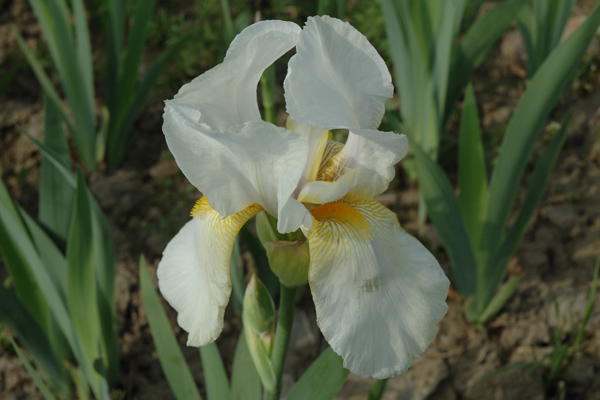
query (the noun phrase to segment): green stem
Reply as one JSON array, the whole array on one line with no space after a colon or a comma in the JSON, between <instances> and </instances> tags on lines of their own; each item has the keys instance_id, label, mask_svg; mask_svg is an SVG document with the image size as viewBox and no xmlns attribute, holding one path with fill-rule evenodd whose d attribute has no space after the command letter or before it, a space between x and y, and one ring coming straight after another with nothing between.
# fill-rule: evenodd
<instances>
[{"instance_id":1,"label":"green stem","mask_svg":"<svg viewBox=\"0 0 600 400\"><path fill-rule=\"evenodd\" d=\"M280 294L279 311L271 360L276 377L276 385L274 391L269 391L265 390L264 396L264 400L278 400L280 396L283 371L292 330L294 310L296 288L290 288L280 284Z\"/></svg>"}]
</instances>

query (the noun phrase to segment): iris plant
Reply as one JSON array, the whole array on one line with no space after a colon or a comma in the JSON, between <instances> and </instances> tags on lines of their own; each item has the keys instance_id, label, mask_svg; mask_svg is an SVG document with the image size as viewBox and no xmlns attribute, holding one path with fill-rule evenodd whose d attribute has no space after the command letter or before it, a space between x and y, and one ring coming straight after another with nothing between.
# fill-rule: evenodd
<instances>
[{"instance_id":1,"label":"iris plant","mask_svg":"<svg viewBox=\"0 0 600 400\"><path fill-rule=\"evenodd\" d=\"M400 228L396 215L372 198L386 190L394 175L394 167L408 152L406 136L377 130L384 113L384 102L394 94L390 75L380 56L365 37L347 23L328 17L310 17L303 29L291 22L263 21L248 27L233 40L222 63L183 86L173 100L166 101L163 130L170 150L184 174L204 195L192 209L192 218L168 244L158 268L159 288L167 300L178 311L178 324L189 333L188 346L202 346L215 340L221 333L225 308L231 293L229 264L236 234L249 219L263 210L277 220L276 229L281 234L296 232L306 236L310 257L308 277L320 329L334 351L344 358L344 366L355 374L384 378L404 372L434 338L439 320L445 315L448 280L433 255L417 240ZM284 84L288 120L285 129L261 120L255 90L264 70L295 46L296 54L291 58ZM331 140L330 129L346 129L350 132L345 145Z\"/></svg>"}]
</instances>

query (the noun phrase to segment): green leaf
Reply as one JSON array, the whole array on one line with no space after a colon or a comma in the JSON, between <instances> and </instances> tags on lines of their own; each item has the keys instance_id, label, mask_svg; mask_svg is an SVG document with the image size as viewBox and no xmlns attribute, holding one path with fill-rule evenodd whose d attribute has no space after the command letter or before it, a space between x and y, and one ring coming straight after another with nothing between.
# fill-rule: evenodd
<instances>
[{"instance_id":1,"label":"green leaf","mask_svg":"<svg viewBox=\"0 0 600 400\"><path fill-rule=\"evenodd\" d=\"M93 249L93 261L95 269L95 279L97 286L97 300L101 333L101 352L106 370L104 375L112 388L116 383L119 360L119 348L115 302L115 259L113 241L108 222L100 207L91 193L87 191L91 213L92 235L89 239L92 243Z\"/></svg>"},{"instance_id":2,"label":"green leaf","mask_svg":"<svg viewBox=\"0 0 600 400\"><path fill-rule=\"evenodd\" d=\"M73 187L47 157L42 157L38 217L41 225L45 227L62 249L65 249L70 222L73 199ZM70 169L70 158L67 140L62 128L62 119L59 111L46 95L44 96L45 110L45 121L44 144L55 152L57 159L66 169Z\"/></svg>"},{"instance_id":3,"label":"green leaf","mask_svg":"<svg viewBox=\"0 0 600 400\"><path fill-rule=\"evenodd\" d=\"M387 383L387 379L379 379L375 381L371 387L370 392L369 390L368 400L381 400L382 397L385 392L385 390Z\"/></svg>"},{"instance_id":4,"label":"green leaf","mask_svg":"<svg viewBox=\"0 0 600 400\"><path fill-rule=\"evenodd\" d=\"M54 396L39 376L31 364L24 355L13 340L12 342L11 340L13 348L29 374L32 378L34 382L46 400L53 400L57 399Z\"/></svg>"},{"instance_id":5,"label":"green leaf","mask_svg":"<svg viewBox=\"0 0 600 400\"><path fill-rule=\"evenodd\" d=\"M75 334L69 313L59 291L27 234L23 226L7 209L4 204L0 204L0 237L6 238L0 242L5 262L9 265L6 258L16 260L17 265L21 266L23 270L30 270L39 288L40 295L31 289L37 287L31 282L29 291L27 301L35 296L39 296L51 311L53 316L72 349L87 380L92 382L93 366L84 362L85 358L79 342ZM9 250L6 254L4 245ZM0 185L1 190L4 185ZM99 397L99 393L94 393Z\"/></svg>"},{"instance_id":6,"label":"green leaf","mask_svg":"<svg viewBox=\"0 0 600 400\"><path fill-rule=\"evenodd\" d=\"M207 396L207 400L228 400L230 396L230 392L229 381L218 348L214 342L199 348L201 357L205 380Z\"/></svg>"},{"instance_id":7,"label":"green leaf","mask_svg":"<svg viewBox=\"0 0 600 400\"><path fill-rule=\"evenodd\" d=\"M293 387L286 398L286 400L330 400L334 398L341 388L347 377L349 371L342 367L343 361L341 357L334 352L331 348L327 348L307 370Z\"/></svg>"},{"instance_id":8,"label":"green leaf","mask_svg":"<svg viewBox=\"0 0 600 400\"><path fill-rule=\"evenodd\" d=\"M135 121L141 109L144 104L150 90L163 70L184 45L194 35L191 33L182 37L167 49L151 66L136 90L132 100L122 109L110 109L111 118L110 123L111 128L108 134L108 162L114 166L123 160L130 146L132 136L130 132Z\"/></svg>"},{"instance_id":9,"label":"green leaf","mask_svg":"<svg viewBox=\"0 0 600 400\"><path fill-rule=\"evenodd\" d=\"M234 357L231 384L231 400L261 400L261 387L260 378L252 360L245 338L242 333L239 337Z\"/></svg>"},{"instance_id":10,"label":"green leaf","mask_svg":"<svg viewBox=\"0 0 600 400\"><path fill-rule=\"evenodd\" d=\"M25 43L22 37L14 27L10 27L17 44L23 53L42 88L44 93L60 113L68 127L72 135L75 142L80 142L81 140L71 120L71 118L67 112L58 93L54 87L50 79L45 72L40 62L36 59L34 54Z\"/></svg>"},{"instance_id":11,"label":"green leaf","mask_svg":"<svg viewBox=\"0 0 600 400\"><path fill-rule=\"evenodd\" d=\"M60 172L65 181L69 183L72 188L76 188L76 180L73 172L64 165L61 160L62 157L60 153L40 142L29 134L17 124L14 125L19 129L19 131L23 134L38 147L42 153L44 157L48 159L56 169L56 170Z\"/></svg>"},{"instance_id":12,"label":"green leaf","mask_svg":"<svg viewBox=\"0 0 600 400\"><path fill-rule=\"evenodd\" d=\"M83 353L83 359L78 360L92 367L95 361L102 356L99 347L102 329L99 318L97 299L97 287L94 258L94 237L91 206L88 193L83 175L79 169L77 176L77 187L71 226L67 246L67 302L72 323ZM92 376L86 375L88 382L96 394L100 393L100 378L95 372Z\"/></svg>"},{"instance_id":13,"label":"green leaf","mask_svg":"<svg viewBox=\"0 0 600 400\"><path fill-rule=\"evenodd\" d=\"M143 302L153 340L155 345L160 363L168 383L174 395L178 399L201 399L200 395L182 352L176 339L165 311L151 281L147 268L145 258L141 255L139 271L140 287Z\"/></svg>"},{"instance_id":14,"label":"green leaf","mask_svg":"<svg viewBox=\"0 0 600 400\"><path fill-rule=\"evenodd\" d=\"M80 25L85 18L82 4L75 5L76 11L77 39L73 34L69 13L64 0L30 0L30 3L46 37L52 58L61 80L75 123L75 127L71 131L74 142L87 168L95 169L95 103L93 91L93 85L90 85L91 69L91 54L89 48L89 39L80 31L88 29ZM49 91L46 85L42 82L45 91ZM70 121L69 117L65 115L65 120ZM81 55L82 51L90 56ZM28 57L28 61L32 64L32 60ZM88 66L85 66L87 57ZM86 38L88 43L84 45ZM36 74L39 80L40 75Z\"/></svg>"},{"instance_id":15,"label":"green leaf","mask_svg":"<svg viewBox=\"0 0 600 400\"><path fill-rule=\"evenodd\" d=\"M494 255L498 245L503 242L503 232L507 223L519 185L537 138L549 114L563 92L570 84L580 60L600 23L600 7L596 7L594 11L578 29L553 51L535 75L520 101L509 123L501 148L496 167L493 172L489 188L487 206L480 244L485 259ZM486 296L494 296L489 291Z\"/></svg>"},{"instance_id":16,"label":"green leaf","mask_svg":"<svg viewBox=\"0 0 600 400\"><path fill-rule=\"evenodd\" d=\"M447 120L461 94L462 90L469 80L473 71L483 60L486 53L500 37L511 25L517 14L529 2L521 0L506 0L498 3L471 26L462 39L453 58L448 83L448 89L446 95L444 121Z\"/></svg>"},{"instance_id":17,"label":"green leaf","mask_svg":"<svg viewBox=\"0 0 600 400\"><path fill-rule=\"evenodd\" d=\"M47 337L40 326L29 312L17 298L8 290L0 285L0 319L3 323L7 324L19 339L26 347L33 358L49 379L51 383L61 395L62 398L70 398L70 379L67 371L58 357Z\"/></svg>"},{"instance_id":18,"label":"green leaf","mask_svg":"<svg viewBox=\"0 0 600 400\"><path fill-rule=\"evenodd\" d=\"M504 277L506 270L506 266L516 251L525 233L531 218L538 206L542 198L563 145L566 139L572 120L572 114L569 114L563 123L560 129L555 135L544 150L538 161L530 178L524 198L514 222L508 230L503 241L492 260L489 279L491 285L499 285Z\"/></svg>"},{"instance_id":19,"label":"green leaf","mask_svg":"<svg viewBox=\"0 0 600 400\"><path fill-rule=\"evenodd\" d=\"M7 269L12 279L18 297L26 308L47 333L48 327L47 304L37 282L35 274L31 269L30 259L37 256L28 234L4 186L0 180L0 196L3 200L0 204L0 239L0 251Z\"/></svg>"},{"instance_id":20,"label":"green leaf","mask_svg":"<svg viewBox=\"0 0 600 400\"><path fill-rule=\"evenodd\" d=\"M465 224L460 213L460 209L451 185L442 169L435 163L431 159L417 143L409 137L410 145L415 157L419 179L419 186L425 200L430 216L435 227L438 232L451 260L454 282L458 291L465 300L475 295L477 268L473 250Z\"/></svg>"},{"instance_id":21,"label":"green leaf","mask_svg":"<svg viewBox=\"0 0 600 400\"><path fill-rule=\"evenodd\" d=\"M458 171L459 205L460 211L471 239L472 247L477 248L482 221L487 200L487 182L485 161L477 112L477 107L472 86L469 85L466 92L460 126L460 130L458 154Z\"/></svg>"},{"instance_id":22,"label":"green leaf","mask_svg":"<svg viewBox=\"0 0 600 400\"><path fill-rule=\"evenodd\" d=\"M133 19L133 24L129 34L129 38L123 64L123 69L118 83L119 85L118 90L119 94L118 101L117 110L124 111L131 100L133 95L134 89L138 76L140 63L142 58L147 31L147 26L155 6L155 0L148 0L138 2Z\"/></svg>"}]
</instances>

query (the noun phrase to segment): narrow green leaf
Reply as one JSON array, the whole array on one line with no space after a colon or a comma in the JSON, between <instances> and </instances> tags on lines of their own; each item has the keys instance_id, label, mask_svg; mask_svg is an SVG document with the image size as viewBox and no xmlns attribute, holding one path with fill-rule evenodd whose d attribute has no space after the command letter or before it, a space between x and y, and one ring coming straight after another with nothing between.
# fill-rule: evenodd
<instances>
[{"instance_id":1,"label":"narrow green leaf","mask_svg":"<svg viewBox=\"0 0 600 400\"><path fill-rule=\"evenodd\" d=\"M87 111L94 119L95 113L94 114L95 97L92 60L92 54L88 24L85 12L84 5L82 0L73 0L72 2L75 33L75 42L76 46L75 50L77 58L77 68L80 74L81 80L81 85L80 89L87 108L92 110ZM93 121L91 121L91 126L95 126Z\"/></svg>"},{"instance_id":2,"label":"narrow green leaf","mask_svg":"<svg viewBox=\"0 0 600 400\"><path fill-rule=\"evenodd\" d=\"M20 207L18 207L19 215L27 230L38 253L43 255L42 261L46 267L46 269L54 284L61 298L66 302L66 260L64 255L44 230Z\"/></svg>"},{"instance_id":3,"label":"narrow green leaf","mask_svg":"<svg viewBox=\"0 0 600 400\"><path fill-rule=\"evenodd\" d=\"M27 60L32 70L36 76L45 94L60 113L64 120L67 124L75 142L82 141L71 121L71 118L67 112L58 93L51 82L44 69L33 53L25 43L21 36L15 28L10 27L17 44Z\"/></svg>"},{"instance_id":4,"label":"narrow green leaf","mask_svg":"<svg viewBox=\"0 0 600 400\"><path fill-rule=\"evenodd\" d=\"M87 380L91 381L94 374L92 366L84 362L85 357L75 333L67 307L53 281L46 269L22 224L13 217L3 204L0 207L0 236L6 239L0 240L0 246L7 246L9 250L9 256L17 260L17 265L29 267L43 297L43 301L51 312L74 353ZM3 252L5 263L7 258L3 248ZM30 296L35 296L37 292L32 292ZM30 287L36 287L32 283ZM100 397L98 392L96 397Z\"/></svg>"},{"instance_id":5,"label":"narrow green leaf","mask_svg":"<svg viewBox=\"0 0 600 400\"><path fill-rule=\"evenodd\" d=\"M456 288L465 300L475 295L477 268L473 250L465 224L460 213L460 209L451 185L442 169L435 163L431 159L415 141L410 140L410 146L414 154L419 178L419 185L433 223L438 232L451 260L452 269Z\"/></svg>"},{"instance_id":6,"label":"narrow green leaf","mask_svg":"<svg viewBox=\"0 0 600 400\"><path fill-rule=\"evenodd\" d=\"M519 185L515 182L520 182L537 137L549 114L563 92L570 84L580 60L600 23L600 7L597 6L594 11L581 26L553 51L536 73L520 101L509 123L501 148L500 154L490 182L486 215L481 237L481 248L488 252L486 256L492 256L503 237L498 234L504 231Z\"/></svg>"},{"instance_id":7,"label":"narrow green leaf","mask_svg":"<svg viewBox=\"0 0 600 400\"><path fill-rule=\"evenodd\" d=\"M506 0L498 3L484 15L480 19L476 20L461 40L453 59L449 76L451 77L448 82L448 89L445 102L445 112L444 121L448 119L456 104L464 87L468 82L473 71L481 62L487 52L500 37L511 25L517 14L529 2L521 0Z\"/></svg>"},{"instance_id":8,"label":"narrow green leaf","mask_svg":"<svg viewBox=\"0 0 600 400\"><path fill-rule=\"evenodd\" d=\"M387 383L387 379L378 379L371 387L370 392L369 390L368 400L381 400L382 397L385 392L386 385Z\"/></svg>"},{"instance_id":9,"label":"narrow green leaf","mask_svg":"<svg viewBox=\"0 0 600 400\"><path fill-rule=\"evenodd\" d=\"M153 340L155 345L160 363L168 383L173 393L177 399L201 399L200 395L188 366L174 334L168 318L164 310L160 300L152 284L144 256L141 256L139 270L140 288L143 302Z\"/></svg>"},{"instance_id":10,"label":"narrow green leaf","mask_svg":"<svg viewBox=\"0 0 600 400\"><path fill-rule=\"evenodd\" d=\"M102 356L99 352L99 345L101 338L101 326L98 313L97 294L97 286L94 261L95 254L92 214L88 193L83 175L79 169L77 176L77 184L72 221L67 244L67 302L72 323L83 353L84 359L79 361L92 366L96 360ZM100 393L100 378L94 372L93 376L87 376L90 385L96 394Z\"/></svg>"},{"instance_id":11,"label":"narrow green leaf","mask_svg":"<svg viewBox=\"0 0 600 400\"><path fill-rule=\"evenodd\" d=\"M31 364L25 356L18 347L14 341L11 341L13 348L29 374L40 391L46 400L53 400L57 399L54 396L39 376Z\"/></svg>"},{"instance_id":12,"label":"narrow green leaf","mask_svg":"<svg viewBox=\"0 0 600 400\"><path fill-rule=\"evenodd\" d=\"M35 251L23 224L18 215L18 211L14 207L6 207L4 203L0 203L0 238L0 251L2 255L4 263L12 279L18 297L44 330L47 331L48 327L47 311L48 311L47 305L36 281L36 277L32 270L28 259L29 251ZM4 192L3 197L8 195L4 186L0 180L0 192Z\"/></svg>"},{"instance_id":13,"label":"narrow green leaf","mask_svg":"<svg viewBox=\"0 0 600 400\"><path fill-rule=\"evenodd\" d=\"M41 168L39 203L39 212L38 217L41 225L46 228L61 247L65 248L70 222L73 199L73 188L65 179L63 175L47 157L42 157ZM67 140L62 128L62 119L59 111L46 95L44 96L45 110L45 121L44 142L47 147L53 150L58 160L66 169L70 169L70 158Z\"/></svg>"},{"instance_id":14,"label":"narrow green leaf","mask_svg":"<svg viewBox=\"0 0 600 400\"><path fill-rule=\"evenodd\" d=\"M130 146L132 139L131 129L141 109L144 104L150 90L164 69L175 55L180 51L183 46L194 34L191 33L181 38L167 49L152 65L137 88L133 99L127 106L122 109L110 109L110 127L108 135L108 162L114 166L123 160Z\"/></svg>"},{"instance_id":15,"label":"narrow green leaf","mask_svg":"<svg viewBox=\"0 0 600 400\"><path fill-rule=\"evenodd\" d=\"M463 105L463 113L461 118L458 154L458 173L459 201L460 211L474 248L478 247L479 236L487 199L487 182L486 169L476 102L472 86L468 85Z\"/></svg>"},{"instance_id":16,"label":"narrow green leaf","mask_svg":"<svg viewBox=\"0 0 600 400\"><path fill-rule=\"evenodd\" d=\"M86 72L80 70L78 50L79 41L75 40L72 30L72 26L68 10L64 0L30 0L30 3L45 34L52 57L71 109L76 129L71 131L76 146L87 168L91 169L95 168L95 106L93 93L86 93L89 89L89 84L85 83L84 73L90 75L92 71Z\"/></svg>"},{"instance_id":17,"label":"narrow green leaf","mask_svg":"<svg viewBox=\"0 0 600 400\"><path fill-rule=\"evenodd\" d=\"M68 373L55 352L47 337L40 326L29 312L17 298L8 290L0 285L0 320L9 327L26 347L39 367L44 371L51 383L57 390L63 398L68 398L70 393L70 382Z\"/></svg>"},{"instance_id":18,"label":"narrow green leaf","mask_svg":"<svg viewBox=\"0 0 600 400\"><path fill-rule=\"evenodd\" d=\"M219 349L214 342L199 348L201 357L205 380L207 396L207 400L227 400L230 396L230 391L229 382L222 359L219 353Z\"/></svg>"},{"instance_id":19,"label":"narrow green leaf","mask_svg":"<svg viewBox=\"0 0 600 400\"><path fill-rule=\"evenodd\" d=\"M231 400L261 400L261 387L260 378L253 362L244 336L240 333L234 357L231 384Z\"/></svg>"},{"instance_id":20,"label":"narrow green leaf","mask_svg":"<svg viewBox=\"0 0 600 400\"><path fill-rule=\"evenodd\" d=\"M116 322L115 295L115 253L109 225L104 214L92 194L88 191L88 200L91 212L92 236L88 239L92 242L93 250L93 261L95 269L95 279L97 286L97 299L99 318L101 329L101 352L106 370L104 375L112 388L116 383L119 359L119 346Z\"/></svg>"},{"instance_id":21,"label":"narrow green leaf","mask_svg":"<svg viewBox=\"0 0 600 400\"><path fill-rule=\"evenodd\" d=\"M498 290L494 289L495 294L486 306L483 312L479 316L476 322L478 326L482 327L497 314L511 297L516 290L519 284L524 277L524 273L519 275L511 275L507 282Z\"/></svg>"},{"instance_id":22,"label":"narrow green leaf","mask_svg":"<svg viewBox=\"0 0 600 400\"><path fill-rule=\"evenodd\" d=\"M53 149L40 142L28 133L17 124L14 125L19 129L19 131L23 134L39 148L45 158L47 158L52 164L61 174L67 183L68 182L72 188L76 188L76 180L74 174L62 163L61 158L62 156Z\"/></svg>"},{"instance_id":23,"label":"narrow green leaf","mask_svg":"<svg viewBox=\"0 0 600 400\"><path fill-rule=\"evenodd\" d=\"M118 105L118 109L126 109L133 96L135 84L136 84L147 33L147 26L155 6L155 0L148 0L138 2L133 19L133 24L130 32L123 64L123 69L119 81L119 86L118 90L119 94Z\"/></svg>"},{"instance_id":24,"label":"narrow green leaf","mask_svg":"<svg viewBox=\"0 0 600 400\"><path fill-rule=\"evenodd\" d=\"M569 114L563 123L560 129L555 135L544 150L531 175L523 201L519 209L516 219L509 229L503 241L499 247L496 254L492 259L490 266L489 282L496 287L500 284L504 277L508 263L516 251L525 233L531 218L538 206L542 198L563 145L566 139L572 119L572 114Z\"/></svg>"},{"instance_id":25,"label":"narrow green leaf","mask_svg":"<svg viewBox=\"0 0 600 400\"><path fill-rule=\"evenodd\" d=\"M331 348L327 348L307 370L293 387L286 398L286 400L330 400L334 398L341 388L347 377L349 371L344 368L342 358L334 352Z\"/></svg>"}]
</instances>

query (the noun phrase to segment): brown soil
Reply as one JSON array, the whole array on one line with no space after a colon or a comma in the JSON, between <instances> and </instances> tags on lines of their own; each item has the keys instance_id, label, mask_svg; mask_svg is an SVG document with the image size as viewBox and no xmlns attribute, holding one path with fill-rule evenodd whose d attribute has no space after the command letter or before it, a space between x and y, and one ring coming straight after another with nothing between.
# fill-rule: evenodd
<instances>
[{"instance_id":1,"label":"brown soil","mask_svg":"<svg viewBox=\"0 0 600 400\"><path fill-rule=\"evenodd\" d=\"M538 361L555 348L555 331L561 344L576 335L582 319L595 261L600 245L600 142L598 136L600 116L600 82L597 74L587 78L588 89L574 88L551 118L560 121L569 107L573 110L574 122L544 198L514 261L526 275L514 296L485 330L479 330L465 322L455 301L449 300L450 310L441 323L438 336L409 372L389 380L384 399L503 399L600 399L600 295L595 298L595 307L586 329L580 352L571 363L564 377L564 391L546 383L548 371L542 367L534 370L514 369L495 375L489 375L503 367ZM155 268L166 243L186 220L189 210L199 195L182 176L168 151L161 132L162 99L174 95L167 93L154 96L147 104L135 128L137 136L128 160L117 170L103 169L90 175L88 182L110 220L117 253L117 309L120 322L121 360L117 398L138 399L173 399L159 365L138 290L138 257L145 253L155 280ZM39 88L32 74L24 67L0 98L0 176L15 200L34 216L37 212L37 190L40 160L39 151L13 126L15 121L35 137L42 138L43 110ZM523 90L522 85L515 75L519 70L518 57L507 61L505 53L489 60L477 76L476 87L484 129L489 130L506 124ZM296 311L293 337L284 377L284 391L288 389L326 345L317 327L309 292L305 291ZM418 199L417 188L405 182L403 172L398 168L398 176L391 189L378 199L397 212L405 229L417 236L437 255L448 272L449 266L434 229L430 226L418 229L415 222ZM25 0L0 0L0 67L14 61L15 44L9 33L9 24L14 23L33 47L40 41L40 32ZM38 399L42 398L6 340L11 334L5 330L0 333L0 399ZM231 365L232 354L241 324L240 318L228 312L223 336L217 341L227 365ZM350 375L337 399L365 399L373 380ZM194 376L201 387L203 379L197 349L184 348L185 335L175 323L173 311L168 310ZM487 82L508 81L491 89L483 87ZM0 264L0 280L6 277L6 270Z\"/></svg>"}]
</instances>

